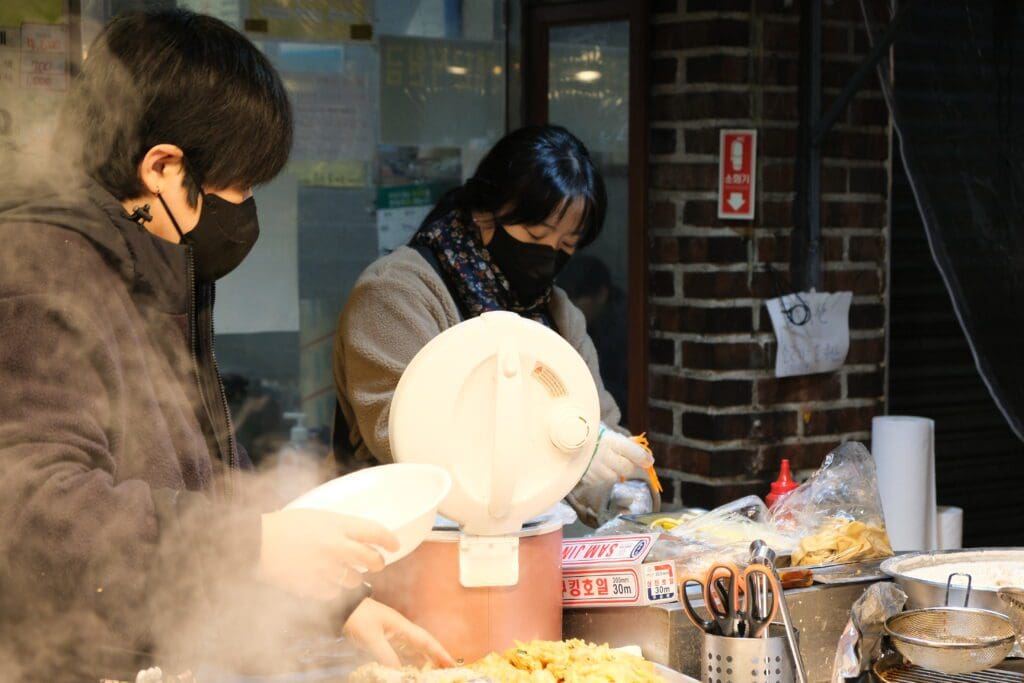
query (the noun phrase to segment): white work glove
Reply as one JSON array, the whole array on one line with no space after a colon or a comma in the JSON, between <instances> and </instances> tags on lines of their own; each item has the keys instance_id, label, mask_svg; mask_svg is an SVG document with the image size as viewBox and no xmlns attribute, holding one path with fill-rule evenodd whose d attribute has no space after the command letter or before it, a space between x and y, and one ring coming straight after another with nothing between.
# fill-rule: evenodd
<instances>
[{"instance_id":1,"label":"white work glove","mask_svg":"<svg viewBox=\"0 0 1024 683\"><path fill-rule=\"evenodd\" d=\"M653 458L645 449L628 437L602 425L598 443L587 471L568 498L570 502L587 524L597 525L619 514L642 514L653 510L653 496L647 484L643 470L653 464ZM638 481L625 481L639 476L645 479Z\"/></svg>"},{"instance_id":2,"label":"white work glove","mask_svg":"<svg viewBox=\"0 0 1024 683\"><path fill-rule=\"evenodd\" d=\"M637 470L649 467L653 464L653 457L645 449L628 437L608 428L602 424L595 452L588 469L580 481L579 488L601 487L609 493L613 485L633 476Z\"/></svg>"}]
</instances>

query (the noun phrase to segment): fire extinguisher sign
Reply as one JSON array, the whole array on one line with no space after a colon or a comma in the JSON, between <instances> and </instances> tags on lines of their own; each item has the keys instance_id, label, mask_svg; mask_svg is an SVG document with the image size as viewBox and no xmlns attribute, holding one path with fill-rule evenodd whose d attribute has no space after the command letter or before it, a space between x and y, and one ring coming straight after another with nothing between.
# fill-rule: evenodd
<instances>
[{"instance_id":1,"label":"fire extinguisher sign","mask_svg":"<svg viewBox=\"0 0 1024 683\"><path fill-rule=\"evenodd\" d=\"M720 134L720 159L718 197L718 218L748 220L754 218L754 201L756 157L756 129L721 129Z\"/></svg>"}]
</instances>

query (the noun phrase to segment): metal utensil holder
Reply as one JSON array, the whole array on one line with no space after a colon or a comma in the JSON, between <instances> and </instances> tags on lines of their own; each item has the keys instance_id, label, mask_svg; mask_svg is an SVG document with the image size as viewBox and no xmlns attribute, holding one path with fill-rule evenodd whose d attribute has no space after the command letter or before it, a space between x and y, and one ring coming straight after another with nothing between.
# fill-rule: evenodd
<instances>
[{"instance_id":1,"label":"metal utensil holder","mask_svg":"<svg viewBox=\"0 0 1024 683\"><path fill-rule=\"evenodd\" d=\"M725 637L704 633L701 651L700 676L702 683L792 683L795 679L794 669L788 652L784 625L772 623L767 638L751 638Z\"/></svg>"}]
</instances>

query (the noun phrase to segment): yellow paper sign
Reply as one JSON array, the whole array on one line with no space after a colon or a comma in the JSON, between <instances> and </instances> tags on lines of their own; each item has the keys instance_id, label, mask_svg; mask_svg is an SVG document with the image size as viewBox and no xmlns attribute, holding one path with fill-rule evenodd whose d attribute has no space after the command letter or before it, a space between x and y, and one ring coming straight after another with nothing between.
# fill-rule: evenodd
<instances>
[{"instance_id":1,"label":"yellow paper sign","mask_svg":"<svg viewBox=\"0 0 1024 683\"><path fill-rule=\"evenodd\" d=\"M255 37L305 41L340 41L368 39L372 33L369 29L371 22L367 0L250 0L248 17L245 22L245 30Z\"/></svg>"},{"instance_id":2,"label":"yellow paper sign","mask_svg":"<svg viewBox=\"0 0 1024 683\"><path fill-rule=\"evenodd\" d=\"M18 27L23 23L61 23L64 18L64 0L3 0L0 4L0 26Z\"/></svg>"},{"instance_id":3,"label":"yellow paper sign","mask_svg":"<svg viewBox=\"0 0 1024 683\"><path fill-rule=\"evenodd\" d=\"M290 170L297 175L300 185L326 187L363 187L367 185L366 162L359 160L338 160L336 161L294 161L289 164Z\"/></svg>"}]
</instances>

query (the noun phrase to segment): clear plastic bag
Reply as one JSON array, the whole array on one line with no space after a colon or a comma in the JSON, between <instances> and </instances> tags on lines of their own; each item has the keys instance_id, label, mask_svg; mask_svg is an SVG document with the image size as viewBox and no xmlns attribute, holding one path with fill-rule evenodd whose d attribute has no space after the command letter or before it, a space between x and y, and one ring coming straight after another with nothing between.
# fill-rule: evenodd
<instances>
[{"instance_id":1,"label":"clear plastic bag","mask_svg":"<svg viewBox=\"0 0 1024 683\"><path fill-rule=\"evenodd\" d=\"M723 547L737 546L742 548L743 552L748 552L750 543L756 540L762 540L780 554L785 554L795 547L796 539L793 535L777 529L771 522L768 510L763 501L755 496L747 496L705 513L672 529L668 533L678 538L695 540L712 546Z\"/></svg>"},{"instance_id":2,"label":"clear plastic bag","mask_svg":"<svg viewBox=\"0 0 1024 683\"><path fill-rule=\"evenodd\" d=\"M793 565L809 565L856 561L892 555L891 546L886 532L874 461L869 451L859 442L847 442L828 454L818 471L806 482L782 499L772 508L770 517L772 525L781 532L799 536L800 543L793 553Z\"/></svg>"}]
</instances>

